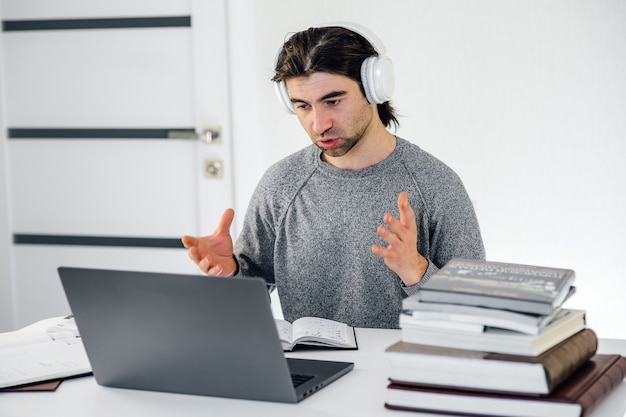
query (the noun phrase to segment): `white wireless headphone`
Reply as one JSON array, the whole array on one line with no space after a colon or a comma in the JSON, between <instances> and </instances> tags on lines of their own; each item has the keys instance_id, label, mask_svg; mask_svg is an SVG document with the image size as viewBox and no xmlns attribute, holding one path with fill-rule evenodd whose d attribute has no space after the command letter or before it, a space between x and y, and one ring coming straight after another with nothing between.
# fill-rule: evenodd
<instances>
[{"instance_id":1,"label":"white wireless headphone","mask_svg":"<svg viewBox=\"0 0 626 417\"><path fill-rule=\"evenodd\" d=\"M342 27L363 36L372 46L379 55L373 55L365 59L360 69L361 80L368 102L374 104L381 104L390 100L394 90L395 84L392 61L386 55L386 49L383 43L376 35L366 28L360 25L353 23L340 22L338 23L327 23L316 27ZM288 113L295 114L295 108L290 98L288 90L284 81L275 82L275 90L280 101L284 105L285 109ZM281 47L276 58L277 60L282 48Z\"/></svg>"}]
</instances>

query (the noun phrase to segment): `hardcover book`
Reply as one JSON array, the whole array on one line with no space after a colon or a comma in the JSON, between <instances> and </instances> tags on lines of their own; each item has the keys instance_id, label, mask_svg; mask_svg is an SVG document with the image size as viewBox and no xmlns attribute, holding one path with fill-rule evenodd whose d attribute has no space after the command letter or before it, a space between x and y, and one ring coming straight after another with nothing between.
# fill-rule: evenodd
<instances>
[{"instance_id":1,"label":"hardcover book","mask_svg":"<svg viewBox=\"0 0 626 417\"><path fill-rule=\"evenodd\" d=\"M527 356L537 356L578 332L586 328L585 311L562 308L551 322L538 335L526 334L509 330L489 327L481 331L471 331L448 328L438 328L406 323L401 324L402 341L412 343L452 348L460 348L469 350Z\"/></svg>"},{"instance_id":2,"label":"hardcover book","mask_svg":"<svg viewBox=\"0 0 626 417\"><path fill-rule=\"evenodd\" d=\"M560 307L554 309L552 313L545 315L538 315L498 309L455 304L422 302L418 298L416 293L403 300L403 310L400 317L400 328L403 324L455 328L482 331L487 327L493 327L510 330L533 335L537 335L553 320L560 310ZM445 326L440 325L445 322Z\"/></svg>"},{"instance_id":3,"label":"hardcover book","mask_svg":"<svg viewBox=\"0 0 626 417\"><path fill-rule=\"evenodd\" d=\"M626 359L620 355L597 354L585 364L548 396L535 396L491 393L452 389L392 384L388 385L385 407L393 409L440 413L452 415L469 415L519 417L585 417L622 383L626 375Z\"/></svg>"},{"instance_id":4,"label":"hardcover book","mask_svg":"<svg viewBox=\"0 0 626 417\"><path fill-rule=\"evenodd\" d=\"M420 301L469 305L509 310L540 315L548 315L574 293L575 272L570 269L537 266L455 258L451 260L425 283L417 294Z\"/></svg>"},{"instance_id":5,"label":"hardcover book","mask_svg":"<svg viewBox=\"0 0 626 417\"><path fill-rule=\"evenodd\" d=\"M503 392L533 395L545 395L551 392L586 362L596 354L598 342L595 332L590 329L585 329L538 356L524 356L489 353L408 343L400 341L387 348L385 352L389 362L389 378L393 383L404 384L438 386L480 391Z\"/></svg>"}]
</instances>

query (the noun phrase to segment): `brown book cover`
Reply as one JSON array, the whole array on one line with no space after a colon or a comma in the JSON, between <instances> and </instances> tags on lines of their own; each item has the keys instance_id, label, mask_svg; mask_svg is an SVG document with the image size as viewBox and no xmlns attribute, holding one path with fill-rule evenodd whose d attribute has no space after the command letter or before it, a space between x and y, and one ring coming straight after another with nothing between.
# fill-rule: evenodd
<instances>
[{"instance_id":1,"label":"brown book cover","mask_svg":"<svg viewBox=\"0 0 626 417\"><path fill-rule=\"evenodd\" d=\"M391 383L387 389L387 400L385 404L386 408L460 415L492 415L512 417L552 417L557 415L561 417L582 417L587 415L617 387L621 384L626 376L626 358L617 354L596 354L548 396L523 396L430 387L405 385Z\"/></svg>"},{"instance_id":2,"label":"brown book cover","mask_svg":"<svg viewBox=\"0 0 626 417\"><path fill-rule=\"evenodd\" d=\"M551 392L578 369L596 353L598 344L597 336L592 329L586 328L538 356L523 356L481 352L408 343L400 341L386 349L390 367L390 380L394 383L425 385L443 385L456 388L519 393L524 394L547 394ZM518 378L505 378L514 373Z\"/></svg>"}]
</instances>

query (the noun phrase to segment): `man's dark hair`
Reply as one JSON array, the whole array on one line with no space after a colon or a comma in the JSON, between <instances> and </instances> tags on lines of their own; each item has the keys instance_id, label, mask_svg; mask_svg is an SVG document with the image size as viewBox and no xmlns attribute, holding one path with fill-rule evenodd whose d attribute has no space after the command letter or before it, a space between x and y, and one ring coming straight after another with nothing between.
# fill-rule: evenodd
<instances>
[{"instance_id":1,"label":"man's dark hair","mask_svg":"<svg viewBox=\"0 0 626 417\"><path fill-rule=\"evenodd\" d=\"M365 91L362 84L360 71L363 61L369 57L378 54L376 50L362 35L342 27L322 27L318 28L311 28L294 34L286 41L277 58L273 82L283 82L292 77L303 76L309 76L317 72L323 72L346 76L356 81L365 97ZM400 125L390 101L377 105L379 116L383 124L389 128L392 123L396 129Z\"/></svg>"}]
</instances>

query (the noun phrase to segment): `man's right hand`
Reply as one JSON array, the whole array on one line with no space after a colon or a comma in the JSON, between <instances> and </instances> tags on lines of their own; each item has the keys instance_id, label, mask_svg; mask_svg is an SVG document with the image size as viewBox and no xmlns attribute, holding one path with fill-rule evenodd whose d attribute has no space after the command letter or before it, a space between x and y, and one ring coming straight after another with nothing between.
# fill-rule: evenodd
<instances>
[{"instance_id":1,"label":"man's right hand","mask_svg":"<svg viewBox=\"0 0 626 417\"><path fill-rule=\"evenodd\" d=\"M230 229L234 216L234 210L229 208L223 213L218 226L214 233L210 235L201 237L183 236L181 240L185 248L187 248L190 259L196 263L201 271L208 275L225 276L233 276L237 271L237 265L233 257L233 242L230 233Z\"/></svg>"}]
</instances>

